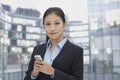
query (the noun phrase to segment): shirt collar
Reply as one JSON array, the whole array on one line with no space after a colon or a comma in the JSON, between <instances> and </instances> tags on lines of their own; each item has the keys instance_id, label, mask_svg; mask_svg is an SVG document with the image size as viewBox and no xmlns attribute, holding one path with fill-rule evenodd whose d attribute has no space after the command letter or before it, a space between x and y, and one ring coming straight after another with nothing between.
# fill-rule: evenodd
<instances>
[{"instance_id":1,"label":"shirt collar","mask_svg":"<svg viewBox=\"0 0 120 80\"><path fill-rule=\"evenodd\" d=\"M67 40L67 38L65 38L61 40L57 45L61 50L62 48L66 42ZM50 40L48 40L46 47L47 48L51 46Z\"/></svg>"}]
</instances>

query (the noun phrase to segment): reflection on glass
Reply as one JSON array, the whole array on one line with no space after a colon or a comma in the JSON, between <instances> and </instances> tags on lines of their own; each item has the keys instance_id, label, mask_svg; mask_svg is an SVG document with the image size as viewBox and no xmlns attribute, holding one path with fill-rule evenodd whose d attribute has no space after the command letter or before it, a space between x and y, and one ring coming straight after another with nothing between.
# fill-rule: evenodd
<instances>
[{"instance_id":1,"label":"reflection on glass","mask_svg":"<svg viewBox=\"0 0 120 80\"><path fill-rule=\"evenodd\" d=\"M18 53L16 54L21 53L22 53L22 49L19 47L12 47L11 49L13 53Z\"/></svg>"},{"instance_id":2,"label":"reflection on glass","mask_svg":"<svg viewBox=\"0 0 120 80\"><path fill-rule=\"evenodd\" d=\"M89 64L89 56L84 56L84 64Z\"/></svg>"},{"instance_id":3,"label":"reflection on glass","mask_svg":"<svg viewBox=\"0 0 120 80\"><path fill-rule=\"evenodd\" d=\"M32 40L17 40L17 45L20 46L25 46L30 47L28 46L33 46L37 45L36 41Z\"/></svg>"},{"instance_id":4,"label":"reflection on glass","mask_svg":"<svg viewBox=\"0 0 120 80\"><path fill-rule=\"evenodd\" d=\"M97 36L92 38L94 39L92 41L94 45L93 47L100 49L101 49L105 48L103 46L103 38L101 36Z\"/></svg>"},{"instance_id":5,"label":"reflection on glass","mask_svg":"<svg viewBox=\"0 0 120 80\"><path fill-rule=\"evenodd\" d=\"M27 50L28 53L32 53L33 49L33 47L29 47Z\"/></svg>"},{"instance_id":6,"label":"reflection on glass","mask_svg":"<svg viewBox=\"0 0 120 80\"><path fill-rule=\"evenodd\" d=\"M8 31L4 31L3 33L4 33L3 37L8 38Z\"/></svg>"},{"instance_id":7,"label":"reflection on glass","mask_svg":"<svg viewBox=\"0 0 120 80\"><path fill-rule=\"evenodd\" d=\"M88 26L87 25L83 25L81 26L69 26L69 31L77 31L88 30Z\"/></svg>"},{"instance_id":8,"label":"reflection on glass","mask_svg":"<svg viewBox=\"0 0 120 80\"><path fill-rule=\"evenodd\" d=\"M40 28L36 27L28 27L27 25L26 30L27 32L32 33L40 33Z\"/></svg>"},{"instance_id":9,"label":"reflection on glass","mask_svg":"<svg viewBox=\"0 0 120 80\"><path fill-rule=\"evenodd\" d=\"M84 31L80 32L73 32L69 33L69 36L72 37L83 37L88 36L88 31Z\"/></svg>"},{"instance_id":10,"label":"reflection on glass","mask_svg":"<svg viewBox=\"0 0 120 80\"><path fill-rule=\"evenodd\" d=\"M12 65L19 64L20 59L19 55L12 53L13 54L8 54L7 63L7 65Z\"/></svg>"},{"instance_id":11,"label":"reflection on glass","mask_svg":"<svg viewBox=\"0 0 120 80\"><path fill-rule=\"evenodd\" d=\"M95 47L93 55L94 54L99 54L99 50L96 48Z\"/></svg>"},{"instance_id":12,"label":"reflection on glass","mask_svg":"<svg viewBox=\"0 0 120 80\"><path fill-rule=\"evenodd\" d=\"M107 48L106 51L109 55L110 54L112 53L112 49L111 48Z\"/></svg>"},{"instance_id":13,"label":"reflection on glass","mask_svg":"<svg viewBox=\"0 0 120 80\"><path fill-rule=\"evenodd\" d=\"M11 24L5 22L5 27L4 25L5 30L10 30L11 28Z\"/></svg>"},{"instance_id":14,"label":"reflection on glass","mask_svg":"<svg viewBox=\"0 0 120 80\"><path fill-rule=\"evenodd\" d=\"M4 44L6 45L10 45L10 39L6 38L4 38Z\"/></svg>"},{"instance_id":15,"label":"reflection on glass","mask_svg":"<svg viewBox=\"0 0 120 80\"><path fill-rule=\"evenodd\" d=\"M120 35L114 35L113 34L112 39L114 42L113 44L112 42L112 49L116 51L119 51L120 49Z\"/></svg>"},{"instance_id":16,"label":"reflection on glass","mask_svg":"<svg viewBox=\"0 0 120 80\"><path fill-rule=\"evenodd\" d=\"M17 45L20 46L26 46L26 40L17 40Z\"/></svg>"},{"instance_id":17,"label":"reflection on glass","mask_svg":"<svg viewBox=\"0 0 120 80\"><path fill-rule=\"evenodd\" d=\"M13 23L26 25L30 25L35 26L36 25L36 21L34 20L22 18L13 18Z\"/></svg>"},{"instance_id":18,"label":"reflection on glass","mask_svg":"<svg viewBox=\"0 0 120 80\"><path fill-rule=\"evenodd\" d=\"M7 15L5 15L5 19L4 17L5 21L6 21L10 23L11 23L12 19L11 16Z\"/></svg>"},{"instance_id":19,"label":"reflection on glass","mask_svg":"<svg viewBox=\"0 0 120 80\"><path fill-rule=\"evenodd\" d=\"M17 31L22 31L22 26L21 25L17 25Z\"/></svg>"},{"instance_id":20,"label":"reflection on glass","mask_svg":"<svg viewBox=\"0 0 120 80\"><path fill-rule=\"evenodd\" d=\"M40 35L38 34L39 35L35 34L26 34L26 39L30 39L39 40L40 39Z\"/></svg>"},{"instance_id":21,"label":"reflection on glass","mask_svg":"<svg viewBox=\"0 0 120 80\"><path fill-rule=\"evenodd\" d=\"M112 51L114 52L113 55L113 64L115 67L120 66L120 55L119 51ZM120 73L120 70L116 71L116 72ZM116 70L118 69L113 69Z\"/></svg>"},{"instance_id":22,"label":"reflection on glass","mask_svg":"<svg viewBox=\"0 0 120 80\"><path fill-rule=\"evenodd\" d=\"M21 39L22 39L22 33L16 33L16 38Z\"/></svg>"},{"instance_id":23,"label":"reflection on glass","mask_svg":"<svg viewBox=\"0 0 120 80\"><path fill-rule=\"evenodd\" d=\"M119 18L120 14L120 10L116 9L110 9L112 10L107 10L106 13L106 23L111 26L114 25L115 25L114 22L115 20L116 22L116 25L120 24L120 16Z\"/></svg>"},{"instance_id":24,"label":"reflection on glass","mask_svg":"<svg viewBox=\"0 0 120 80\"><path fill-rule=\"evenodd\" d=\"M89 50L84 50L84 55L89 55Z\"/></svg>"},{"instance_id":25,"label":"reflection on glass","mask_svg":"<svg viewBox=\"0 0 120 80\"><path fill-rule=\"evenodd\" d=\"M91 30L97 30L98 28L98 23L91 23L90 31Z\"/></svg>"},{"instance_id":26,"label":"reflection on glass","mask_svg":"<svg viewBox=\"0 0 120 80\"><path fill-rule=\"evenodd\" d=\"M33 40L34 41L30 40L27 40L26 42L26 46L30 47L31 46L36 46L37 44L37 42Z\"/></svg>"}]
</instances>

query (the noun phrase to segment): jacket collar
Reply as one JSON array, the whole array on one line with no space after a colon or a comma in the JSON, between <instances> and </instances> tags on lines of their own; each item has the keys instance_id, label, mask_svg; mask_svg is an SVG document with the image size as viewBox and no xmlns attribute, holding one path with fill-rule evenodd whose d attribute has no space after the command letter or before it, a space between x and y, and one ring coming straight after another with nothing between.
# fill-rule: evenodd
<instances>
[{"instance_id":1,"label":"jacket collar","mask_svg":"<svg viewBox=\"0 0 120 80\"><path fill-rule=\"evenodd\" d=\"M60 60L61 62L62 58L63 58L69 53L72 48L72 44L73 45L68 39L65 44L58 55L57 56L54 60L52 65L53 67L56 66L57 62L58 64ZM43 59L45 54L46 48L47 43L46 43L42 45L39 51L41 52L41 56Z\"/></svg>"}]
</instances>

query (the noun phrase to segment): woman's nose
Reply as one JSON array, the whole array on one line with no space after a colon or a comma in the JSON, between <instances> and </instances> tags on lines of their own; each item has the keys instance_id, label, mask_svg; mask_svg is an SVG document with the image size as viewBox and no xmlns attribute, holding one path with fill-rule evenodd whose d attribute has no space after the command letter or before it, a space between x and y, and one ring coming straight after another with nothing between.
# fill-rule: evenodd
<instances>
[{"instance_id":1,"label":"woman's nose","mask_svg":"<svg viewBox=\"0 0 120 80\"><path fill-rule=\"evenodd\" d=\"M51 30L55 30L55 26L53 24L51 27Z\"/></svg>"}]
</instances>

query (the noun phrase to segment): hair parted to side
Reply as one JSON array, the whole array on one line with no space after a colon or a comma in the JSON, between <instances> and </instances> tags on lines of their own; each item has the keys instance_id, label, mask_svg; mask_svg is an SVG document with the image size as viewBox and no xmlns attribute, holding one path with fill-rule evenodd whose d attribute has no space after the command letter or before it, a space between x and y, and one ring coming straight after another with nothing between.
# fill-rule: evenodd
<instances>
[{"instance_id":1,"label":"hair parted to side","mask_svg":"<svg viewBox=\"0 0 120 80\"><path fill-rule=\"evenodd\" d=\"M43 16L43 24L44 26L44 22L47 15L48 16L50 14L54 13L62 19L63 23L65 23L66 22L65 17L65 15L62 9L58 7L51 7L49 8L45 11L45 12ZM48 38L50 37L46 36L46 42L50 39Z\"/></svg>"}]
</instances>

